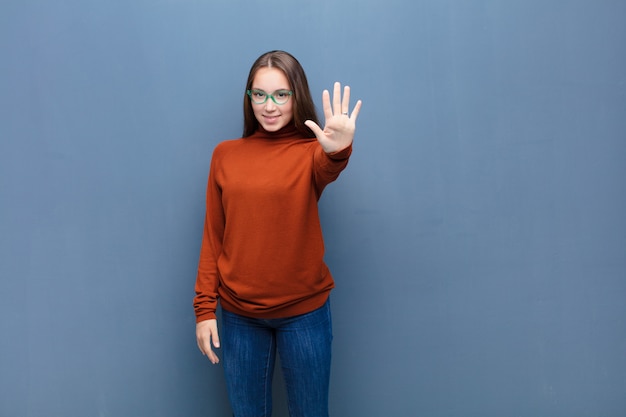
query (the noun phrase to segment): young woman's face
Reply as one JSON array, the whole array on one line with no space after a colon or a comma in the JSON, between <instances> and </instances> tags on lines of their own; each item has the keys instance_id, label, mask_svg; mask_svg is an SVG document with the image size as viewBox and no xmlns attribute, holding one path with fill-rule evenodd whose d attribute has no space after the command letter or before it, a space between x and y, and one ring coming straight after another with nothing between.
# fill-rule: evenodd
<instances>
[{"instance_id":1,"label":"young woman's face","mask_svg":"<svg viewBox=\"0 0 626 417\"><path fill-rule=\"evenodd\" d=\"M269 95L281 91L289 91L290 87L289 83L284 73L280 69L269 67L262 67L257 70L251 86L251 90L261 90L267 94L267 100L262 104L256 104L252 99L251 104L255 116L260 125L268 132L274 132L279 130L291 122L293 117L293 97L289 97L286 103L279 105L275 103Z\"/></svg>"}]
</instances>

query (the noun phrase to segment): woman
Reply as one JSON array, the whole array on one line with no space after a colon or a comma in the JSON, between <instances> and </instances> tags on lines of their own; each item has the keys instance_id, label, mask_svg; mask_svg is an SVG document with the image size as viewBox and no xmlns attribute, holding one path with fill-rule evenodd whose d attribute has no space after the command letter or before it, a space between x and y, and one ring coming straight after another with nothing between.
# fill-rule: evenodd
<instances>
[{"instance_id":1,"label":"woman","mask_svg":"<svg viewBox=\"0 0 626 417\"><path fill-rule=\"evenodd\" d=\"M213 152L207 190L205 225L196 284L194 304L197 323L196 333L199 349L214 365L220 361L211 347L223 347L223 360L229 398L235 417L271 417L271 387L276 351L280 355L291 417L327 417L332 334L328 296L335 283L323 259L324 248L317 203L325 186L335 180L348 163L361 102L349 113L350 88L346 86L341 97L341 85L335 82L332 100L328 91L323 91L324 130L319 126L304 70L293 56L283 51L271 51L259 57L250 70L244 97L244 138L221 142ZM219 338L215 310L219 299L222 307L221 338Z\"/></svg>"}]
</instances>

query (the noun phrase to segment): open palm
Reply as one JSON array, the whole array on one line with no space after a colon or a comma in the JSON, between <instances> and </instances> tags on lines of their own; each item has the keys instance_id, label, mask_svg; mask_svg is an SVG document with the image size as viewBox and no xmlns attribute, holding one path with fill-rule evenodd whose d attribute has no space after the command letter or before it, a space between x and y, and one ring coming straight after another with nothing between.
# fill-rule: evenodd
<instances>
[{"instance_id":1,"label":"open palm","mask_svg":"<svg viewBox=\"0 0 626 417\"><path fill-rule=\"evenodd\" d=\"M323 149L327 153L337 152L346 148L352 144L353 139L356 126L356 122L362 103L359 99L350 115L349 111L350 91L350 86L344 86L343 99L341 96L341 84L335 81L331 107L331 100L329 90L323 90L323 108L325 119L325 125L323 129L319 127L316 123L310 120L305 121L305 124L312 130Z\"/></svg>"}]
</instances>

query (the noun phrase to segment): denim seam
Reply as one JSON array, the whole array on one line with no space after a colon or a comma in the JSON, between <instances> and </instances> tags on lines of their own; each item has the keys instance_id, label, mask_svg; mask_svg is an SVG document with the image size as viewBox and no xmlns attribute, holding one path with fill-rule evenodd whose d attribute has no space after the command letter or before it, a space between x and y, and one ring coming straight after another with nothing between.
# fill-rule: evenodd
<instances>
[{"instance_id":1,"label":"denim seam","mask_svg":"<svg viewBox=\"0 0 626 417\"><path fill-rule=\"evenodd\" d=\"M264 408L264 416L270 417L271 412L268 408L268 399L271 395L270 389L272 381L269 381L270 368L271 360L271 354L273 347L274 342L274 338L270 338L269 348L267 352L267 360L265 370L264 392L265 394L264 403L265 401Z\"/></svg>"}]
</instances>

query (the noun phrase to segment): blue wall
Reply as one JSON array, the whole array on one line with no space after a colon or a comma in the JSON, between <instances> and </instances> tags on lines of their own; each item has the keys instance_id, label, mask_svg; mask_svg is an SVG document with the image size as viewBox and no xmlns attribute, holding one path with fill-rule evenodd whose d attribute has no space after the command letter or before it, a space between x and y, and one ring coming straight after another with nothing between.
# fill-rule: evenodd
<instances>
[{"instance_id":1,"label":"blue wall","mask_svg":"<svg viewBox=\"0 0 626 417\"><path fill-rule=\"evenodd\" d=\"M196 349L191 302L202 228L204 189L212 149L219 141L241 135L241 94L249 66L260 53L276 48L291 51L305 66L319 106L322 90L338 80L352 84L354 95L364 101L353 158L339 181L328 188L321 202L328 261L338 282L333 297L335 336L331 407L335 416L617 417L626 415L626 4L616 0L581 1L495 0L284 1L98 0L51 1L5 0L0 3L0 417L226 416L229 412L220 367L211 367ZM279 387L276 416L286 416Z\"/></svg>"}]
</instances>

